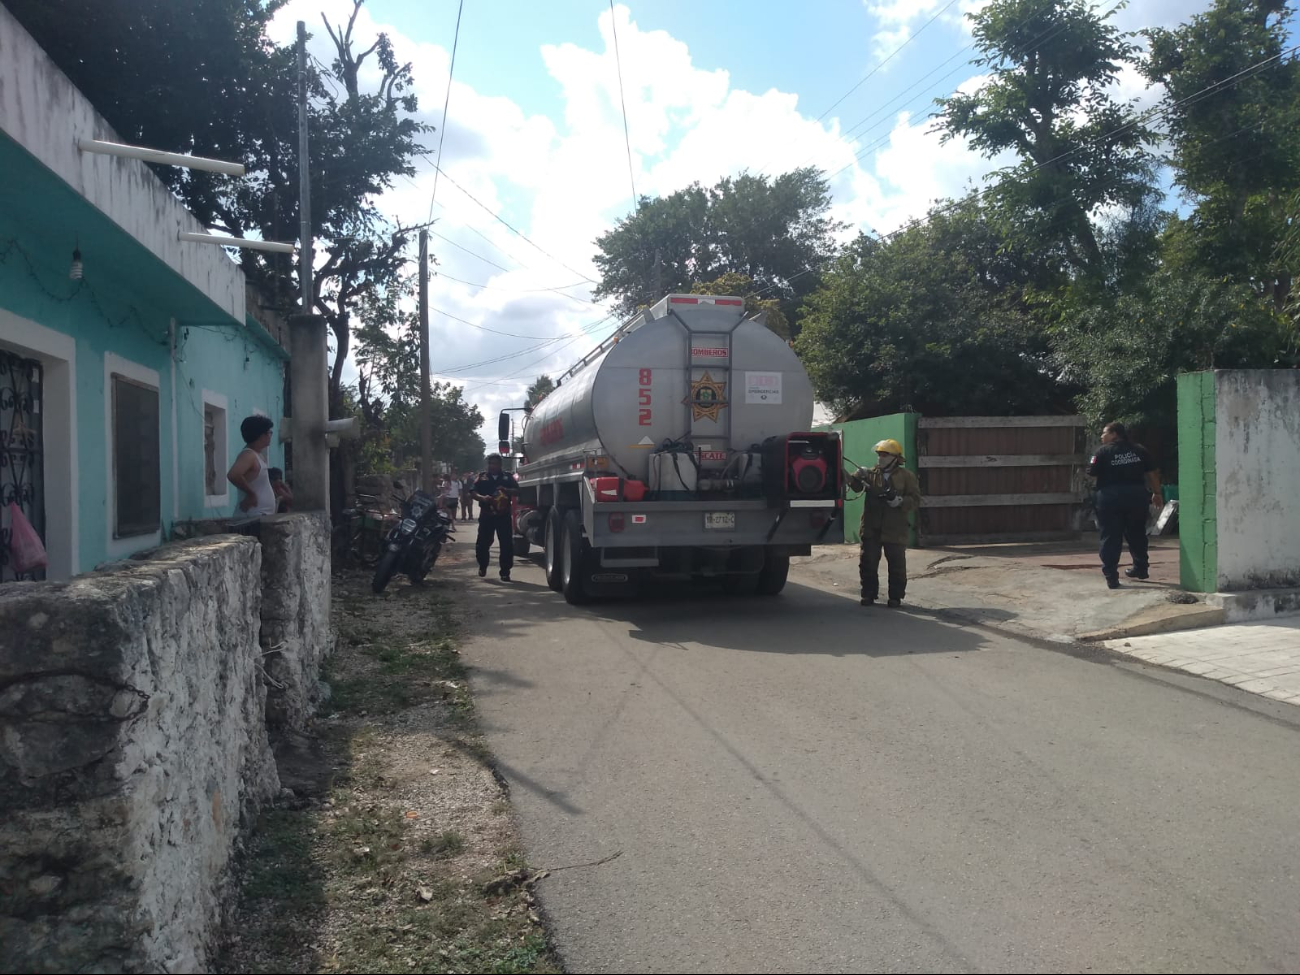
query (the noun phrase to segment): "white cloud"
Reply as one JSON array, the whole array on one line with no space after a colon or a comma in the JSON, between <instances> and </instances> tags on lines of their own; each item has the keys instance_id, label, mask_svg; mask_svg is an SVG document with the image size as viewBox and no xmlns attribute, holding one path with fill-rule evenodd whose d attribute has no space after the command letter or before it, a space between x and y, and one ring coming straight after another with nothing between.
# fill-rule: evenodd
<instances>
[{"instance_id":1,"label":"white cloud","mask_svg":"<svg viewBox=\"0 0 1300 975\"><path fill-rule=\"evenodd\" d=\"M594 240L630 210L632 203L610 14L605 10L598 21L602 43L597 51L573 43L539 46L538 57L552 80L560 109L552 117L526 113L510 98L485 95L458 81L453 84L442 160L445 172L492 212L504 217L554 257L548 257L506 229L445 177L438 182L435 231L500 267L432 237L438 268L430 287L434 370L462 383L485 415L484 438L493 443L496 410L521 403L524 388L539 372L561 372L611 329L603 309L589 303L594 278ZM773 89L760 93L735 88L725 68L695 65L687 45L664 31L641 31L624 5L615 6L636 187L641 194L663 195L698 181L706 185L745 169L773 174L811 163L833 175L834 214L859 229L887 232L925 211L934 199L952 196L992 167L959 141L941 147L927 120L905 113L881 115L881 126L846 137L837 118L818 123L800 111L798 95ZM358 17L356 36L369 39L382 29L392 38L399 60L414 63L421 116L440 125L451 46L414 42L395 25L376 22L367 6ZM352 0L292 0L278 16L272 36L281 43L291 39L299 16L314 25L313 54L328 63L333 48L319 21L323 7L333 23L346 22ZM408 224L424 221L433 187L433 167L423 163L415 178L401 181L380 202L386 212ZM503 337L445 317L442 311L490 329L533 338ZM932 17L939 0L920 0ZM910 8L906 0L895 0L881 7ZM568 297L542 290L560 285ZM488 287L468 287L451 278Z\"/></svg>"}]
</instances>

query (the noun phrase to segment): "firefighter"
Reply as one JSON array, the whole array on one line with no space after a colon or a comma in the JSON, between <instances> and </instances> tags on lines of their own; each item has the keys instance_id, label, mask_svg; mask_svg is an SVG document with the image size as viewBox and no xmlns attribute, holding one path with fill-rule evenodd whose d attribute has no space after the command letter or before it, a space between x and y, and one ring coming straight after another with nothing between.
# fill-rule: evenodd
<instances>
[{"instance_id":1,"label":"firefighter","mask_svg":"<svg viewBox=\"0 0 1300 975\"><path fill-rule=\"evenodd\" d=\"M479 473L471 491L472 498L479 502L480 510L476 550L480 577L485 577L490 563L490 552L494 535L498 541L501 581L510 582L513 559L513 531L510 500L519 489L514 475L503 471L503 461L500 453L487 456L487 469Z\"/></svg>"},{"instance_id":2,"label":"firefighter","mask_svg":"<svg viewBox=\"0 0 1300 975\"><path fill-rule=\"evenodd\" d=\"M1102 444L1088 465L1087 473L1097 480L1095 509L1100 529L1100 554L1103 574L1110 589L1121 589L1118 570L1123 543L1126 539L1133 564L1124 573L1130 579L1145 580L1149 578L1149 556L1146 529L1149 505L1163 504L1160 479L1150 454L1144 447L1129 440L1128 432L1122 423L1112 422L1103 427Z\"/></svg>"},{"instance_id":3,"label":"firefighter","mask_svg":"<svg viewBox=\"0 0 1300 975\"><path fill-rule=\"evenodd\" d=\"M878 463L871 469L859 468L848 476L848 484L856 491L862 492L864 505L860 528L861 544L860 568L861 606L872 606L879 595L879 563L883 552L888 565L888 607L900 607L906 591L906 550L910 532L909 515L920 508L921 496L917 476L902 466L904 460L902 446L894 439L885 439L875 445Z\"/></svg>"}]
</instances>

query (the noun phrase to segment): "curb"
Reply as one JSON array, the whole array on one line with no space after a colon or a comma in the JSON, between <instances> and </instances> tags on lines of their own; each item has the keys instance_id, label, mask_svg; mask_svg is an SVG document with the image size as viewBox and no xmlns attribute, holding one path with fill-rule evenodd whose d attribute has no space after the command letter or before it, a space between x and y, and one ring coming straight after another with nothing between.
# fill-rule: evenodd
<instances>
[{"instance_id":1,"label":"curb","mask_svg":"<svg viewBox=\"0 0 1300 975\"><path fill-rule=\"evenodd\" d=\"M1206 628L1224 624L1228 620L1223 608L1201 605L1193 607L1181 607L1179 611L1144 619L1132 619L1108 628L1078 635L1076 639L1087 644L1128 637L1152 635L1180 631Z\"/></svg>"}]
</instances>

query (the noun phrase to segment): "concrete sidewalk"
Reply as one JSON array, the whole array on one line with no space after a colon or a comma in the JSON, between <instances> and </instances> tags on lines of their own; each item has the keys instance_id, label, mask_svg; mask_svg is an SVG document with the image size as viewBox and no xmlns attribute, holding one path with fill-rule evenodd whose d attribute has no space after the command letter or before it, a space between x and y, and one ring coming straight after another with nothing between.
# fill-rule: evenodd
<instances>
[{"instance_id":1,"label":"concrete sidewalk","mask_svg":"<svg viewBox=\"0 0 1300 975\"><path fill-rule=\"evenodd\" d=\"M1300 618L1290 617L1271 621L1225 625L1187 633L1165 634L1106 641L1106 648L1152 663L1227 683L1272 699L1300 705Z\"/></svg>"},{"instance_id":2,"label":"concrete sidewalk","mask_svg":"<svg viewBox=\"0 0 1300 975\"><path fill-rule=\"evenodd\" d=\"M1119 590L1107 590L1089 542L1031 545L1002 545L908 550L909 582L906 606L1003 631L1019 637L1061 643L1090 642L1149 663L1217 680L1275 700L1300 705L1300 616L1225 625L1225 610L1177 588L1178 540L1153 539L1150 583L1127 583ZM796 560L794 573L857 599L859 589L856 545L820 547L811 558Z\"/></svg>"},{"instance_id":3,"label":"concrete sidewalk","mask_svg":"<svg viewBox=\"0 0 1300 975\"><path fill-rule=\"evenodd\" d=\"M1176 586L1178 543L1153 539L1151 583L1127 583L1119 590L1107 590L1090 543L985 546L909 550L908 605L1008 631L1014 635L1055 642L1093 641L1222 623L1224 613L1183 592ZM819 547L811 558L796 560L796 570L856 595L858 588L857 545Z\"/></svg>"}]
</instances>

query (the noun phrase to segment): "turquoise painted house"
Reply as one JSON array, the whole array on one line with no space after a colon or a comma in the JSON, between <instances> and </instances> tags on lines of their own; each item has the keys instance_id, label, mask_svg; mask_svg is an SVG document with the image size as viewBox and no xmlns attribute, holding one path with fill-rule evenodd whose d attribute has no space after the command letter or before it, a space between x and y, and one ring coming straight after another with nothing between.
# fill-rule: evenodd
<instances>
[{"instance_id":1,"label":"turquoise painted house","mask_svg":"<svg viewBox=\"0 0 1300 975\"><path fill-rule=\"evenodd\" d=\"M10 550L10 504L15 503L44 539L49 569L21 577L63 579L166 541L176 522L231 514L237 500L224 475L242 444L239 423L251 413L282 417L287 354L280 341L252 317L243 273L220 246L181 241L180 233L205 231L141 161L81 151L79 140L121 141L8 13L0 6L0 504L0 583L16 578ZM267 459L272 466L284 466L278 442Z\"/></svg>"}]
</instances>

